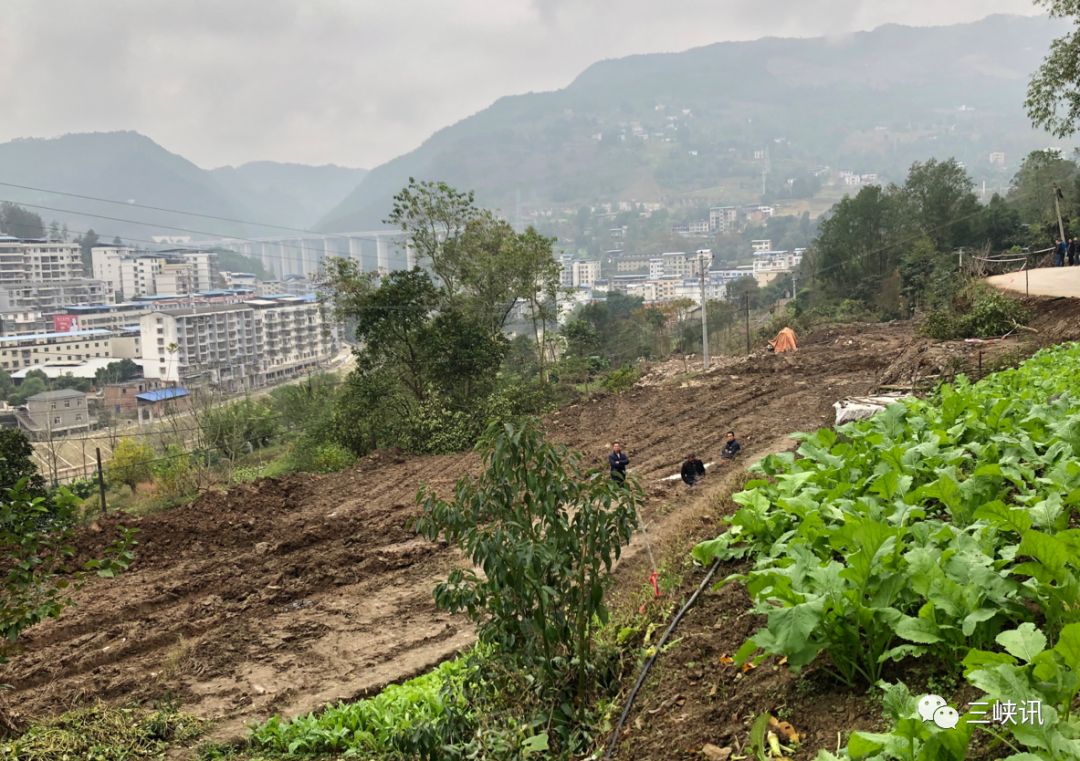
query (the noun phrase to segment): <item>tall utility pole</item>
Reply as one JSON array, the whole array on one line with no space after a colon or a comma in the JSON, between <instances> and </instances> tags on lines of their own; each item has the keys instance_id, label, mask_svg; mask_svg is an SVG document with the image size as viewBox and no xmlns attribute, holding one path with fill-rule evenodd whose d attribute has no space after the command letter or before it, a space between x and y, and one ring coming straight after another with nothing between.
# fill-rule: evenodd
<instances>
[{"instance_id":1,"label":"tall utility pole","mask_svg":"<svg viewBox=\"0 0 1080 761\"><path fill-rule=\"evenodd\" d=\"M709 264L711 264L711 250L702 249L697 252L699 259L701 306L703 371L708 371L710 366L710 360L707 321L706 276L707 265L705 258L707 254L709 258Z\"/></svg>"},{"instance_id":2,"label":"tall utility pole","mask_svg":"<svg viewBox=\"0 0 1080 761\"><path fill-rule=\"evenodd\" d=\"M750 315L749 296L749 292L744 293L745 322L746 344L747 355L751 353L751 347L750 326L749 319Z\"/></svg>"},{"instance_id":3,"label":"tall utility pole","mask_svg":"<svg viewBox=\"0 0 1080 761\"><path fill-rule=\"evenodd\" d=\"M1060 201L1063 197L1061 189L1056 185L1054 185L1054 198L1056 215L1059 227L1060 238L1063 242L1066 240L1065 231L1060 209ZM1055 257L1057 252L1055 250Z\"/></svg>"}]
</instances>

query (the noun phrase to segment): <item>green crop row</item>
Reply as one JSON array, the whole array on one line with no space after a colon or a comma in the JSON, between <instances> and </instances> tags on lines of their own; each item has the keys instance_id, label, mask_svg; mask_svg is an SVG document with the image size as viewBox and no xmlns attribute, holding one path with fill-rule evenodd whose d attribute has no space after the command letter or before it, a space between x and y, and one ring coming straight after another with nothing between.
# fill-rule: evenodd
<instances>
[{"instance_id":1,"label":"green crop row","mask_svg":"<svg viewBox=\"0 0 1080 761\"><path fill-rule=\"evenodd\" d=\"M741 648L738 660L783 654L794 669L815 662L849 685L878 683L887 663L923 656L938 658L943 669L957 669L974 652L992 647L1020 627L1035 627L1057 648L1080 621L1080 530L1075 528L1075 506L1080 503L1080 344L1043 350L1021 366L970 385L965 379L942 387L932 400L898 402L869 420L801 436L797 454L771 455L755 467L763 477L747 484L725 534L694 549L698 561L751 557L752 569L731 578L742 581L767 623ZM853 735L852 758L916 758L858 742ZM1080 727L1065 714L1059 728L1063 743L1080 737ZM1040 758L1080 758L1024 742ZM971 665L968 661L967 680L984 690ZM944 754L925 758L964 758Z\"/></svg>"},{"instance_id":2,"label":"green crop row","mask_svg":"<svg viewBox=\"0 0 1080 761\"><path fill-rule=\"evenodd\" d=\"M274 717L253 729L249 744L254 750L275 754L302 755L333 754L362 758L377 757L410 759L439 758L440 750L448 740L466 706L461 688L470 667L465 657L444 662L433 670L401 684L390 685L371 698L351 703L339 703L321 711L287 721Z\"/></svg>"}]
</instances>

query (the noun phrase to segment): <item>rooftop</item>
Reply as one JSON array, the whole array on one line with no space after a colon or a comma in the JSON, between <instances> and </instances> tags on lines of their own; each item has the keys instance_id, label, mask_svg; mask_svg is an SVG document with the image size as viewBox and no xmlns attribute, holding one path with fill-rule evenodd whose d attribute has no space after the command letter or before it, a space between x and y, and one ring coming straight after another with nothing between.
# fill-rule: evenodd
<instances>
[{"instance_id":1,"label":"rooftop","mask_svg":"<svg viewBox=\"0 0 1080 761\"><path fill-rule=\"evenodd\" d=\"M152 402L166 401L172 399L184 397L189 395L188 390L182 387L170 387L136 394L136 399L141 401Z\"/></svg>"},{"instance_id":2,"label":"rooftop","mask_svg":"<svg viewBox=\"0 0 1080 761\"><path fill-rule=\"evenodd\" d=\"M76 398L80 398L85 397L85 393L74 389L65 389L61 390L44 392L28 397L27 401L47 401L59 399Z\"/></svg>"},{"instance_id":3,"label":"rooftop","mask_svg":"<svg viewBox=\"0 0 1080 761\"><path fill-rule=\"evenodd\" d=\"M77 330L65 332L53 332L22 335L0 336L0 342L40 341L58 338L78 338L103 337L111 335L113 331L102 329L88 329L84 330Z\"/></svg>"}]
</instances>

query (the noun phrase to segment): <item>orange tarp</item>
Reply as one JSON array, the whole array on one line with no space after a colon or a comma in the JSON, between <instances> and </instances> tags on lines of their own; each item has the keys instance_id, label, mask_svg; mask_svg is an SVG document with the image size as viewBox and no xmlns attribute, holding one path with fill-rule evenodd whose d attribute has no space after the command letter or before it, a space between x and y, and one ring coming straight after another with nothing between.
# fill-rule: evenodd
<instances>
[{"instance_id":1,"label":"orange tarp","mask_svg":"<svg viewBox=\"0 0 1080 761\"><path fill-rule=\"evenodd\" d=\"M778 353L786 351L793 351L797 350L796 334L791 328L787 327L781 329L775 338L768 344L773 347L774 352Z\"/></svg>"}]
</instances>

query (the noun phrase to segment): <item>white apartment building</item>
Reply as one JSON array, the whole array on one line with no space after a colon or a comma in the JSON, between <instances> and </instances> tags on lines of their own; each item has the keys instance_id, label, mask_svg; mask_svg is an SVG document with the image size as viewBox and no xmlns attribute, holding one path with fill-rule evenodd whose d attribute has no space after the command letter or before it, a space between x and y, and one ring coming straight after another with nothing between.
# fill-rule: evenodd
<instances>
[{"instance_id":1,"label":"white apartment building","mask_svg":"<svg viewBox=\"0 0 1080 761\"><path fill-rule=\"evenodd\" d=\"M772 243L771 239L759 239L751 241L751 246L753 253L767 252L772 251Z\"/></svg>"},{"instance_id":2,"label":"white apartment building","mask_svg":"<svg viewBox=\"0 0 1080 761\"><path fill-rule=\"evenodd\" d=\"M664 276L664 260L660 257L653 257L648 260L648 279L653 280L658 279Z\"/></svg>"},{"instance_id":3,"label":"white apartment building","mask_svg":"<svg viewBox=\"0 0 1080 761\"><path fill-rule=\"evenodd\" d=\"M755 252L753 260L753 275L760 285L766 285L781 274L793 272L797 269L805 253L805 249L797 249L790 251L771 251Z\"/></svg>"},{"instance_id":4,"label":"white apartment building","mask_svg":"<svg viewBox=\"0 0 1080 761\"><path fill-rule=\"evenodd\" d=\"M5 236L0 236L0 283L14 283L26 281L45 282L53 282L84 278L86 274L83 269L79 245L72 243L31 239L22 239Z\"/></svg>"},{"instance_id":5,"label":"white apartment building","mask_svg":"<svg viewBox=\"0 0 1080 761\"><path fill-rule=\"evenodd\" d=\"M155 277L154 287L157 295L184 295L196 292L194 279L195 275L194 268L189 262L171 262L166 260L161 266Z\"/></svg>"},{"instance_id":6,"label":"white apartment building","mask_svg":"<svg viewBox=\"0 0 1080 761\"><path fill-rule=\"evenodd\" d=\"M122 293L123 285L122 263L125 259L135 256L135 250L128 247L106 246L91 247L91 258L92 276L96 279L106 281L113 292Z\"/></svg>"},{"instance_id":7,"label":"white apartment building","mask_svg":"<svg viewBox=\"0 0 1080 761\"><path fill-rule=\"evenodd\" d=\"M258 280L255 274L242 272L229 272L223 271L221 274L226 288L233 288L242 287L255 289L258 285Z\"/></svg>"},{"instance_id":8,"label":"white apartment building","mask_svg":"<svg viewBox=\"0 0 1080 761\"><path fill-rule=\"evenodd\" d=\"M145 376L186 385L206 383L232 391L265 386L296 376L333 357L339 349L338 328L326 319L322 305L307 297L284 297L277 299L257 299L235 304L212 304L159 311L140 317Z\"/></svg>"},{"instance_id":9,"label":"white apartment building","mask_svg":"<svg viewBox=\"0 0 1080 761\"><path fill-rule=\"evenodd\" d=\"M589 288L593 287L600 275L601 266L599 261L574 261L572 267L572 286Z\"/></svg>"},{"instance_id":10,"label":"white apartment building","mask_svg":"<svg viewBox=\"0 0 1080 761\"><path fill-rule=\"evenodd\" d=\"M6 336L0 337L0 368L9 372L52 362L78 362L93 358L106 358L112 356L112 344L113 332L104 330L83 330L60 333L53 332L37 334Z\"/></svg>"},{"instance_id":11,"label":"white apartment building","mask_svg":"<svg viewBox=\"0 0 1080 761\"><path fill-rule=\"evenodd\" d=\"M129 299L157 295L182 295L213 290L216 271L216 255L211 252L176 250L156 252L142 252L126 247L102 246L93 248L91 254L94 277L108 282L113 291L118 292L121 299Z\"/></svg>"},{"instance_id":12,"label":"white apartment building","mask_svg":"<svg viewBox=\"0 0 1080 761\"><path fill-rule=\"evenodd\" d=\"M99 280L82 278L69 280L41 282L25 281L10 283L0 283L0 312L21 312L36 311L42 313L44 320L48 321L52 315L62 311L72 305L94 303L99 304L113 302L113 295L107 284Z\"/></svg>"},{"instance_id":13,"label":"white apartment building","mask_svg":"<svg viewBox=\"0 0 1080 761\"><path fill-rule=\"evenodd\" d=\"M0 335L13 335L46 332L46 324L43 313L37 310L17 310L13 311L0 312Z\"/></svg>"},{"instance_id":14,"label":"white apartment building","mask_svg":"<svg viewBox=\"0 0 1080 761\"><path fill-rule=\"evenodd\" d=\"M735 206L718 206L709 208L709 229L711 232L726 233L735 232L738 226L739 214L739 209Z\"/></svg>"},{"instance_id":15,"label":"white apartment building","mask_svg":"<svg viewBox=\"0 0 1080 761\"><path fill-rule=\"evenodd\" d=\"M675 252L666 252L661 254L660 258L662 262L664 277L688 277L697 276L700 272L702 259L697 253Z\"/></svg>"},{"instance_id":16,"label":"white apartment building","mask_svg":"<svg viewBox=\"0 0 1080 761\"><path fill-rule=\"evenodd\" d=\"M202 292L211 290L215 287L216 261L216 254L211 252L193 251L186 251L181 254L182 258L191 266L191 282L192 292Z\"/></svg>"}]
</instances>

